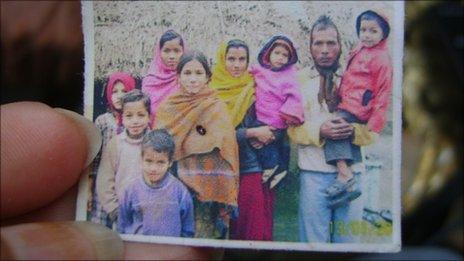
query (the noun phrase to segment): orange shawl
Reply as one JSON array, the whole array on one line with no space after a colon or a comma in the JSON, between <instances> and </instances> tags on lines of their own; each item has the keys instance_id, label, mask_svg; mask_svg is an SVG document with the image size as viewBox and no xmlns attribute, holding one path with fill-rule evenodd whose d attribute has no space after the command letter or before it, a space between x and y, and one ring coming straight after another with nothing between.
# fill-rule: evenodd
<instances>
[{"instance_id":1,"label":"orange shawl","mask_svg":"<svg viewBox=\"0 0 464 261\"><path fill-rule=\"evenodd\" d=\"M228 113L225 103L219 99L215 90L205 86L199 93L192 95L187 94L181 89L174 93L161 103L156 116L156 128L164 128L173 136L176 146L174 159L179 161L180 165L193 167L187 169L186 174L179 170L179 177L185 184L198 193L199 201L214 201L231 205L237 205L238 183L239 174L238 147L236 141L235 131ZM214 173L217 165L218 173Z\"/></svg>"}]
</instances>

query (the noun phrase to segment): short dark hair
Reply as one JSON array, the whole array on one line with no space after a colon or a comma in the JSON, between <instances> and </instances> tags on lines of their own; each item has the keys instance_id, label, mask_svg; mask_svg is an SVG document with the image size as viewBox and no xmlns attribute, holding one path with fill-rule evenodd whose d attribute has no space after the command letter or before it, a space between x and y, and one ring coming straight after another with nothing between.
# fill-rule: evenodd
<instances>
[{"instance_id":1,"label":"short dark hair","mask_svg":"<svg viewBox=\"0 0 464 261\"><path fill-rule=\"evenodd\" d=\"M318 31L327 30L328 28L332 28L336 31L337 35L337 40L339 44L341 43L340 40L340 35L337 27L329 16L325 15L323 15L319 17L313 25L310 31L310 46L312 46L313 40L313 33L314 31Z\"/></svg>"},{"instance_id":2,"label":"short dark hair","mask_svg":"<svg viewBox=\"0 0 464 261\"><path fill-rule=\"evenodd\" d=\"M161 37L159 42L160 50L168 40L169 41L179 38L179 44L183 47L184 47L183 40L182 36L178 33L171 29L169 30L167 30Z\"/></svg>"},{"instance_id":3,"label":"short dark hair","mask_svg":"<svg viewBox=\"0 0 464 261\"><path fill-rule=\"evenodd\" d=\"M123 95L123 96L121 99L122 107L122 111L124 110L124 106L126 103L133 102L142 101L146 109L149 114L151 113L150 106L151 106L150 102L150 98L140 90L138 89L134 89Z\"/></svg>"},{"instance_id":4,"label":"short dark hair","mask_svg":"<svg viewBox=\"0 0 464 261\"><path fill-rule=\"evenodd\" d=\"M377 13L371 10L367 10L359 15L357 18L356 23L356 29L358 37L360 32L361 21L366 20L373 20L377 22L379 26L382 30L383 37L382 40L387 38L389 34L390 30L390 27L388 23L385 19L385 18L380 15Z\"/></svg>"},{"instance_id":5,"label":"short dark hair","mask_svg":"<svg viewBox=\"0 0 464 261\"><path fill-rule=\"evenodd\" d=\"M174 156L175 146L174 140L170 134L164 129L156 129L150 131L143 137L142 144L142 149L141 153L144 154L144 150L150 148L159 153L167 153L169 160L172 161Z\"/></svg>"},{"instance_id":6,"label":"short dark hair","mask_svg":"<svg viewBox=\"0 0 464 261\"><path fill-rule=\"evenodd\" d=\"M212 74L209 66L208 63L206 56L201 52L193 50L183 54L181 57L176 69L177 69L177 73L180 74L181 73L184 66L189 62L193 60L196 60L202 64L203 68L204 68L208 79L210 79Z\"/></svg>"},{"instance_id":7,"label":"short dark hair","mask_svg":"<svg viewBox=\"0 0 464 261\"><path fill-rule=\"evenodd\" d=\"M225 52L226 56L230 48L239 48L241 47L245 49L247 54L247 65L249 62L249 56L250 56L249 52L249 48L247 44L243 41L238 39L231 39L227 44L226 50Z\"/></svg>"}]
</instances>

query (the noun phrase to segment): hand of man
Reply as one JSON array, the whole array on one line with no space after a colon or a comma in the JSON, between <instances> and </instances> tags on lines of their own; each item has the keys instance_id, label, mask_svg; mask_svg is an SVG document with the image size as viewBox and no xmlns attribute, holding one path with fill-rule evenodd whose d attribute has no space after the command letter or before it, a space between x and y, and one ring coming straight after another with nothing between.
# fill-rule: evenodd
<instances>
[{"instance_id":1,"label":"hand of man","mask_svg":"<svg viewBox=\"0 0 464 261\"><path fill-rule=\"evenodd\" d=\"M339 117L335 117L323 123L320 128L320 136L324 138L335 139L333 140L344 139L350 137L353 133L353 129L352 125L345 121L343 118Z\"/></svg>"}]
</instances>

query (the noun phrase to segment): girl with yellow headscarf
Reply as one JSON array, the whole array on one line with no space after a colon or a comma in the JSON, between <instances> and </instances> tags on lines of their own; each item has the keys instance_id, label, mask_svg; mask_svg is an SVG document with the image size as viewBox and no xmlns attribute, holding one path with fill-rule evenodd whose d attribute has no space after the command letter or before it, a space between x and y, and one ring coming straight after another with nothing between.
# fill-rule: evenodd
<instances>
[{"instance_id":1,"label":"girl with yellow headscarf","mask_svg":"<svg viewBox=\"0 0 464 261\"><path fill-rule=\"evenodd\" d=\"M221 43L217 51L216 63L213 69L210 87L217 90L219 97L226 103L228 112L236 129L237 142L239 146L239 155L240 177L238 199L239 217L235 220L231 220L230 238L244 240L272 240L274 192L262 184L262 168L253 149L271 142L275 137L269 126L251 127L256 119L254 100L255 83L253 77L247 72L249 61L249 50L247 44L240 40L232 40Z\"/></svg>"}]
</instances>

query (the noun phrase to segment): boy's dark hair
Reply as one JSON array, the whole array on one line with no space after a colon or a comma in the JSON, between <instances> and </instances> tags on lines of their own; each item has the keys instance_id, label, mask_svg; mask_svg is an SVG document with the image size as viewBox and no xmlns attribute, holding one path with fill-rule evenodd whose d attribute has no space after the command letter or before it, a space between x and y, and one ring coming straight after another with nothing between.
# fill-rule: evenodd
<instances>
[{"instance_id":1,"label":"boy's dark hair","mask_svg":"<svg viewBox=\"0 0 464 261\"><path fill-rule=\"evenodd\" d=\"M310 46L312 46L313 40L313 33L314 31L318 31L327 30L328 28L332 28L336 31L337 35L337 40L339 44L341 43L340 39L340 35L337 26L335 25L330 17L326 15L323 15L319 17L313 25L310 31Z\"/></svg>"},{"instance_id":2,"label":"boy's dark hair","mask_svg":"<svg viewBox=\"0 0 464 261\"><path fill-rule=\"evenodd\" d=\"M121 99L122 107L122 111L124 111L124 106L126 103L133 102L142 101L148 113L150 114L150 106L151 106L150 102L150 98L140 90L138 89L134 89L123 95L123 96Z\"/></svg>"},{"instance_id":3,"label":"boy's dark hair","mask_svg":"<svg viewBox=\"0 0 464 261\"><path fill-rule=\"evenodd\" d=\"M160 48L161 49L167 41L170 41L174 39L179 39L179 44L183 47L184 47L183 40L182 36L173 30L171 29L167 31L161 36L159 44Z\"/></svg>"},{"instance_id":4,"label":"boy's dark hair","mask_svg":"<svg viewBox=\"0 0 464 261\"><path fill-rule=\"evenodd\" d=\"M175 148L175 144L173 139L171 135L164 129L157 129L150 131L143 137L142 144L142 156L145 149L150 148L159 153L167 153L169 160L172 161L174 154Z\"/></svg>"},{"instance_id":5,"label":"boy's dark hair","mask_svg":"<svg viewBox=\"0 0 464 261\"><path fill-rule=\"evenodd\" d=\"M367 10L359 15L357 18L356 23L356 29L358 37L359 37L361 21L366 20L373 20L377 22L379 26L382 30L383 37L382 40L387 38L389 34L390 30L390 28L389 24L384 17L383 17L377 13L371 10Z\"/></svg>"},{"instance_id":6,"label":"boy's dark hair","mask_svg":"<svg viewBox=\"0 0 464 261\"><path fill-rule=\"evenodd\" d=\"M230 48L239 48L241 47L245 49L247 54L247 65L249 62L249 48L247 44L243 41L238 39L233 39L228 42L227 45L225 53L227 54Z\"/></svg>"},{"instance_id":7,"label":"boy's dark hair","mask_svg":"<svg viewBox=\"0 0 464 261\"><path fill-rule=\"evenodd\" d=\"M177 74L181 73L184 66L189 62L193 60L196 60L202 64L203 68L204 68L208 79L210 79L212 74L206 57L203 53L194 50L183 54L181 57L176 69L177 69Z\"/></svg>"}]
</instances>

